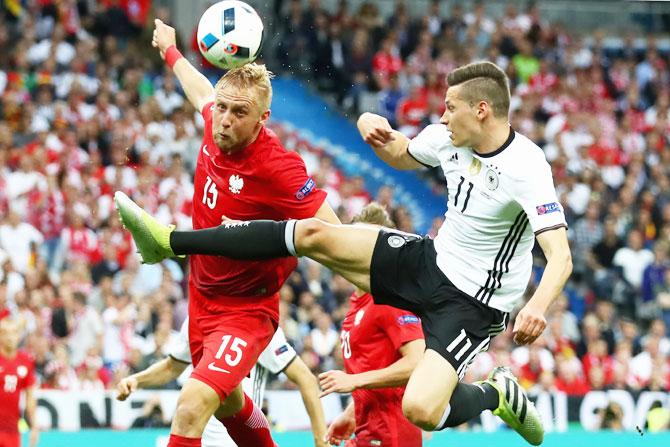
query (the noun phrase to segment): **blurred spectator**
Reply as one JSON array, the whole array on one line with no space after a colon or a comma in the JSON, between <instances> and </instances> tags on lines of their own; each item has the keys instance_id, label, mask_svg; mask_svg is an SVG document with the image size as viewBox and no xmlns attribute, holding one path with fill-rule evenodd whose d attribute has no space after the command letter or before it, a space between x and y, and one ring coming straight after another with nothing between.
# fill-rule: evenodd
<instances>
[{"instance_id":1,"label":"blurred spectator","mask_svg":"<svg viewBox=\"0 0 670 447\"><path fill-rule=\"evenodd\" d=\"M639 290L642 283L643 273L646 268L654 261L654 256L652 252L644 247L642 234L638 230L634 229L629 232L627 245L617 250L613 259L613 265L621 268L623 272L623 276L629 284Z\"/></svg>"},{"instance_id":2,"label":"blurred spectator","mask_svg":"<svg viewBox=\"0 0 670 447\"><path fill-rule=\"evenodd\" d=\"M558 355L556 359L556 389L565 393L570 396L580 396L586 394L590 389L589 385L584 375L580 364L576 359L572 352L565 355Z\"/></svg>"},{"instance_id":3,"label":"blurred spectator","mask_svg":"<svg viewBox=\"0 0 670 447\"><path fill-rule=\"evenodd\" d=\"M135 311L134 307L130 302L129 296L125 292L121 294L111 297L102 315L104 326L103 350L102 351L103 359L107 368L113 369L126 359L127 354L130 349L130 345L133 328L133 321L135 317Z\"/></svg>"},{"instance_id":4,"label":"blurred spectator","mask_svg":"<svg viewBox=\"0 0 670 447\"><path fill-rule=\"evenodd\" d=\"M397 73L395 73L390 75L388 85L380 91L379 98L380 105L379 106L379 113L387 119L393 128L397 128L398 124L396 121L396 113L399 105L404 96L404 92L401 90Z\"/></svg>"},{"instance_id":5,"label":"blurred spectator","mask_svg":"<svg viewBox=\"0 0 670 447\"><path fill-rule=\"evenodd\" d=\"M10 253L9 259L17 272L23 274L30 268L35 266L37 259L37 246L43 242L43 236L33 226L26 222L22 222L18 213L11 209L4 224L0 225L0 246L6 253Z\"/></svg>"},{"instance_id":6,"label":"blurred spectator","mask_svg":"<svg viewBox=\"0 0 670 447\"><path fill-rule=\"evenodd\" d=\"M670 270L665 272L664 278L664 282L658 286L655 295L656 299L660 308L661 314L666 326L666 327L670 327Z\"/></svg>"},{"instance_id":7,"label":"blurred spectator","mask_svg":"<svg viewBox=\"0 0 670 447\"><path fill-rule=\"evenodd\" d=\"M378 89L386 89L390 87L390 79L392 75L397 75L404 65L399 54L399 50L394 44L392 37L386 37L382 42L379 50L374 56L372 60L372 73Z\"/></svg>"},{"instance_id":8,"label":"blurred spectator","mask_svg":"<svg viewBox=\"0 0 670 447\"><path fill-rule=\"evenodd\" d=\"M623 411L620 405L614 402L610 402L605 408L601 409L599 413L600 417L600 421L599 428L602 429L614 431L624 431L623 422Z\"/></svg>"},{"instance_id":9,"label":"blurred spectator","mask_svg":"<svg viewBox=\"0 0 670 447\"><path fill-rule=\"evenodd\" d=\"M310 333L313 348L318 355L323 358L330 356L337 345L339 338L338 332L334 329L330 316L324 312L319 312L315 320L316 326Z\"/></svg>"},{"instance_id":10,"label":"blurred spectator","mask_svg":"<svg viewBox=\"0 0 670 447\"><path fill-rule=\"evenodd\" d=\"M87 304L87 297L82 293L76 292L72 294L70 302L66 303L66 307L68 314L69 338L68 343L68 347L70 351L70 361L75 366L81 365L84 360L91 352L100 352L103 345L103 325L101 319L97 311Z\"/></svg>"},{"instance_id":11,"label":"blurred spectator","mask_svg":"<svg viewBox=\"0 0 670 447\"><path fill-rule=\"evenodd\" d=\"M170 421L165 418L161 405L160 399L156 396L147 400L142 407L142 415L133 421L132 428L164 428L170 426Z\"/></svg>"}]
</instances>

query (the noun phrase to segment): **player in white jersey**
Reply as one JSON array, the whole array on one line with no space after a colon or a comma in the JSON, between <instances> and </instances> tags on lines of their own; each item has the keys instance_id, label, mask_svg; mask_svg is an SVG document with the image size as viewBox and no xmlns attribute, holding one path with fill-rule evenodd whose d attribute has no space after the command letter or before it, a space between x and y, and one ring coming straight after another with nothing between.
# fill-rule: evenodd
<instances>
[{"instance_id":1,"label":"player in white jersey","mask_svg":"<svg viewBox=\"0 0 670 447\"><path fill-rule=\"evenodd\" d=\"M319 389L317 380L287 341L282 329L278 328L269 344L261 354L249 377L241 381L244 392L251 397L259 408L262 406L267 379L270 373L274 374L285 373L289 379L298 386L311 422L314 442L317 447L326 445L324 439L326 428L324 413L318 397ZM182 325L179 336L171 347L168 356L144 370L123 379L117 384L117 399L124 400L134 391L138 389L164 385L180 376L191 363L191 355L188 337L188 318ZM236 445L228 434L223 424L214 416L209 419L202 436L202 447L231 447Z\"/></svg>"},{"instance_id":2,"label":"player in white jersey","mask_svg":"<svg viewBox=\"0 0 670 447\"><path fill-rule=\"evenodd\" d=\"M143 258L152 260L183 254L221 255L239 259L262 259L292 255L307 256L335 270L363 290L370 291L376 303L390 305L412 311L421 317L427 348L409 381L403 399L403 412L408 419L425 430L438 430L459 425L489 408L530 443L540 445L544 434L539 415L508 368L495 368L486 381L474 385L459 382L477 353L487 349L492 337L505 330L510 312L520 302L531 274L532 248L536 238L548 261L543 275L532 297L518 313L513 330L516 343L531 344L546 328L545 312L562 289L572 270L564 213L556 195L549 166L541 149L511 128L508 117L510 100L509 83L504 72L492 62L479 62L457 68L447 76L446 109L439 125L428 126L412 141L393 129L382 116L366 113L359 118L358 127L363 138L387 164L399 169L416 169L426 166L442 166L448 183L448 210L436 241L392 230L328 224L317 219L279 222L255 221L226 224L216 228L182 233L160 224L121 193L114 197L124 225L131 231Z\"/></svg>"}]
</instances>

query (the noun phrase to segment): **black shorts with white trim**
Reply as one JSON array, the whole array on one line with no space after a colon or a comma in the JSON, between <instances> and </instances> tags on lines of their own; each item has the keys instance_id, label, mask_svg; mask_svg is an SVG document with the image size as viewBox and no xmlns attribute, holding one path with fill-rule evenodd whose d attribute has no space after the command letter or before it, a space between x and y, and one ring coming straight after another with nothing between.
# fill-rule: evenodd
<instances>
[{"instance_id":1,"label":"black shorts with white trim","mask_svg":"<svg viewBox=\"0 0 670 447\"><path fill-rule=\"evenodd\" d=\"M431 239L386 229L382 229L379 234L372 257L370 272L371 292L375 302L411 311L421 318L427 348L435 350L453 366L460 378L464 376L467 367L479 352L486 351L492 338L506 329L509 315L497 309L491 308L456 288L437 265L434 244Z\"/></svg>"}]
</instances>

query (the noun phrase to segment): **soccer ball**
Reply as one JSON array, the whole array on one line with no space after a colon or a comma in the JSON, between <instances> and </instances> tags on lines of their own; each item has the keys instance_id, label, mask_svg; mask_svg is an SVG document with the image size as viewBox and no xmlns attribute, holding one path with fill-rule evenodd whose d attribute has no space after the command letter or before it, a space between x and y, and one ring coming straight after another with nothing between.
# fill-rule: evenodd
<instances>
[{"instance_id":1,"label":"soccer ball","mask_svg":"<svg viewBox=\"0 0 670 447\"><path fill-rule=\"evenodd\" d=\"M203 56L212 64L220 68L229 69L238 67L255 60L260 50L263 37L263 24L261 18L254 9L243 1L233 0L224 0L213 5L206 10L199 21L197 33L198 46Z\"/></svg>"}]
</instances>

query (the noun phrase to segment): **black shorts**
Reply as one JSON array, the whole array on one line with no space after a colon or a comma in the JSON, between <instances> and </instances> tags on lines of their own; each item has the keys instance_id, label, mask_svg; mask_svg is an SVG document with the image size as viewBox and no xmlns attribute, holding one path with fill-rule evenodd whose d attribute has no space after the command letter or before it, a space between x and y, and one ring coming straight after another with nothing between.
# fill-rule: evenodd
<instances>
[{"instance_id":1,"label":"black shorts","mask_svg":"<svg viewBox=\"0 0 670 447\"><path fill-rule=\"evenodd\" d=\"M391 230L383 229L379 233L372 257L370 272L371 292L375 302L411 311L421 318L427 348L433 349L441 355L453 366L460 378L464 376L467 367L474 359L477 353L487 350L491 339L506 329L509 314L485 305L456 288L437 265L433 240Z\"/></svg>"}]
</instances>

